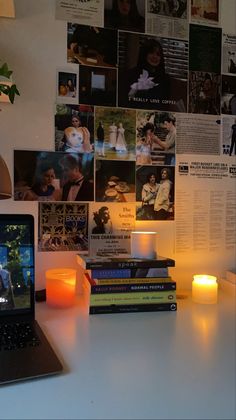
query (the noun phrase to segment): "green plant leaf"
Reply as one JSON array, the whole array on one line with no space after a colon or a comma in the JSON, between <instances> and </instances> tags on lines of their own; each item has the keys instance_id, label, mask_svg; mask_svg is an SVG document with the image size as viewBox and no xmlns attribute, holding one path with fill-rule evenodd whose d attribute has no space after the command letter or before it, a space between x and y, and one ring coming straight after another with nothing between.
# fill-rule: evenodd
<instances>
[{"instance_id":1,"label":"green plant leaf","mask_svg":"<svg viewBox=\"0 0 236 420\"><path fill-rule=\"evenodd\" d=\"M4 63L0 68L0 76L1 76L5 77L9 79L13 72L10 70L9 69L7 63Z\"/></svg>"}]
</instances>

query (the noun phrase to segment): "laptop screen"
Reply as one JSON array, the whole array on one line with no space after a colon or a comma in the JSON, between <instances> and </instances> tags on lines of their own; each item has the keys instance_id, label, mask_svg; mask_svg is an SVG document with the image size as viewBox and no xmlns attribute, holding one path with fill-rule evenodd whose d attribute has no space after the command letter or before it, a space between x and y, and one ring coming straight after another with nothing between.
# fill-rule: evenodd
<instances>
[{"instance_id":1,"label":"laptop screen","mask_svg":"<svg viewBox=\"0 0 236 420\"><path fill-rule=\"evenodd\" d=\"M34 223L33 215L4 215L0 214L0 316L11 314L23 313L26 314L34 311Z\"/></svg>"}]
</instances>

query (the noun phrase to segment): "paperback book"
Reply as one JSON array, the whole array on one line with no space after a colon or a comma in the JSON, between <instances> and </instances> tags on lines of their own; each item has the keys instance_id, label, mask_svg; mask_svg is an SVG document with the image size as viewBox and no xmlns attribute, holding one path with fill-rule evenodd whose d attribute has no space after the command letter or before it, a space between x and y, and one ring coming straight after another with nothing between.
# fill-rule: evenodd
<instances>
[{"instance_id":1,"label":"paperback book","mask_svg":"<svg viewBox=\"0 0 236 420\"><path fill-rule=\"evenodd\" d=\"M176 291L169 291L163 290L165 291L144 291L116 293L100 293L90 294L90 306L120 304L140 304L138 303L144 304L157 303L162 302L160 303L176 302Z\"/></svg>"},{"instance_id":2,"label":"paperback book","mask_svg":"<svg viewBox=\"0 0 236 420\"><path fill-rule=\"evenodd\" d=\"M171 282L173 285L173 281L171 277L167 277L139 278L118 278L110 279L106 278L102 279L92 279L87 272L85 275L89 280L91 285L99 285L97 286L109 285L134 284L144 284L142 283L152 284L159 283L164 284L162 283L167 284Z\"/></svg>"},{"instance_id":3,"label":"paperback book","mask_svg":"<svg viewBox=\"0 0 236 420\"><path fill-rule=\"evenodd\" d=\"M175 267L175 260L165 257L159 256L155 259L150 259L128 258L130 257L123 258L107 256L101 257L96 257L96 258L79 255L77 255L77 262L85 269L99 269L97 268L108 269L139 268L154 268L171 267Z\"/></svg>"},{"instance_id":4,"label":"paperback book","mask_svg":"<svg viewBox=\"0 0 236 420\"><path fill-rule=\"evenodd\" d=\"M108 283L104 284L100 283L101 280L97 280L91 279L86 273L85 275L90 285L90 290L92 294L99 293L119 293L145 291L151 291L176 290L176 282L169 278L168 277L168 281L158 281L158 279L151 279L151 282L147 282L146 278L142 279L138 282L130 282L134 279L121 279L123 283L112 284L105 280Z\"/></svg>"},{"instance_id":5,"label":"paperback book","mask_svg":"<svg viewBox=\"0 0 236 420\"><path fill-rule=\"evenodd\" d=\"M177 310L177 304L178 303L175 302L171 303L163 303L141 304L132 304L122 305L116 304L112 305L94 306L90 306L89 310L89 314L98 314L121 313L149 312L168 311L172 311L172 312Z\"/></svg>"},{"instance_id":6,"label":"paperback book","mask_svg":"<svg viewBox=\"0 0 236 420\"><path fill-rule=\"evenodd\" d=\"M88 269L86 270L92 279L110 279L115 280L113 279L132 278L154 278L156 277L165 278L169 277L168 267L155 267L153 268L133 268L111 269Z\"/></svg>"}]
</instances>

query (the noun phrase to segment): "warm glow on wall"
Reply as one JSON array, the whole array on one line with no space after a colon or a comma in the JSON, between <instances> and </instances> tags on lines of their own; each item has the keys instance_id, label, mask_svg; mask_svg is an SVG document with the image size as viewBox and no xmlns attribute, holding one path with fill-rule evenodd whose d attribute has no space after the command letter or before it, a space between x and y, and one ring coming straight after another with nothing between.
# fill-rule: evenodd
<instances>
[{"instance_id":1,"label":"warm glow on wall","mask_svg":"<svg viewBox=\"0 0 236 420\"><path fill-rule=\"evenodd\" d=\"M0 0L0 17L5 17L14 18L15 16L15 9L14 0Z\"/></svg>"}]
</instances>

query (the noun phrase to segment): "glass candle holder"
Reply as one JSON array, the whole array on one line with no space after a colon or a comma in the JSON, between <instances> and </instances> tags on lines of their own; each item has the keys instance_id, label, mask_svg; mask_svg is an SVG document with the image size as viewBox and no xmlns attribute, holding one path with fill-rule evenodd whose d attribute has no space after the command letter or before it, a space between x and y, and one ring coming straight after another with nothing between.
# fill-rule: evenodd
<instances>
[{"instance_id":1,"label":"glass candle holder","mask_svg":"<svg viewBox=\"0 0 236 420\"><path fill-rule=\"evenodd\" d=\"M74 304L75 297L76 277L76 269L60 268L50 269L46 271L46 300L49 305L56 307L63 308L71 306Z\"/></svg>"},{"instance_id":2,"label":"glass candle holder","mask_svg":"<svg viewBox=\"0 0 236 420\"><path fill-rule=\"evenodd\" d=\"M192 283L192 298L193 302L203 304L215 304L217 303L218 293L218 289L217 278L214 276L204 274L200 274L198 275L194 275L194 279Z\"/></svg>"},{"instance_id":3,"label":"glass candle holder","mask_svg":"<svg viewBox=\"0 0 236 420\"><path fill-rule=\"evenodd\" d=\"M156 250L155 252L156 244L156 232L150 232L134 231L132 232L131 233L131 257L135 258L152 259L156 258Z\"/></svg>"}]
</instances>

